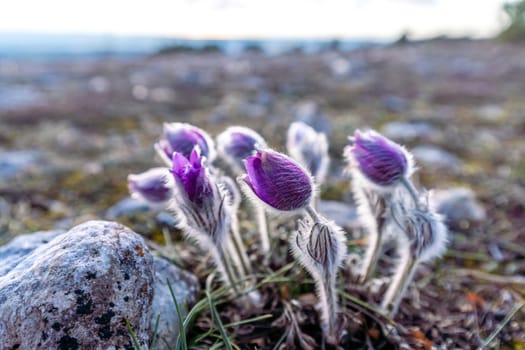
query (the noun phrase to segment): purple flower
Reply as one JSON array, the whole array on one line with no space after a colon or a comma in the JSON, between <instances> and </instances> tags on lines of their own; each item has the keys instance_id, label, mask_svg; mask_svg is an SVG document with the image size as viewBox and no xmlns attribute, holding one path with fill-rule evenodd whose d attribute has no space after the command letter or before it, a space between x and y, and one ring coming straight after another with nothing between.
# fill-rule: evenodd
<instances>
[{"instance_id":1,"label":"purple flower","mask_svg":"<svg viewBox=\"0 0 525 350\"><path fill-rule=\"evenodd\" d=\"M132 195L139 196L151 202L156 203L164 202L168 200L172 197L173 185L173 179L167 168L154 168L140 174L130 174L128 177L128 187Z\"/></svg>"},{"instance_id":2,"label":"purple flower","mask_svg":"<svg viewBox=\"0 0 525 350\"><path fill-rule=\"evenodd\" d=\"M172 169L171 171L177 181L182 187L188 199L197 205L201 205L205 198L212 196L212 188L205 168L202 163L202 159L196 147L191 153L188 160L183 154L175 152L172 159Z\"/></svg>"},{"instance_id":3,"label":"purple flower","mask_svg":"<svg viewBox=\"0 0 525 350\"><path fill-rule=\"evenodd\" d=\"M195 146L199 146L202 155L210 161L215 157L213 141L205 131L192 125L185 123L165 123L161 140L155 146L163 158L163 159L168 161L172 159L173 152L179 153L185 157L190 158L191 153Z\"/></svg>"},{"instance_id":4,"label":"purple flower","mask_svg":"<svg viewBox=\"0 0 525 350\"><path fill-rule=\"evenodd\" d=\"M251 129L240 126L234 126L228 128L217 137L217 146L221 156L240 174L243 170L243 160L252 155L256 152L256 146L259 148L263 148L267 147L264 139L258 133Z\"/></svg>"},{"instance_id":5,"label":"purple flower","mask_svg":"<svg viewBox=\"0 0 525 350\"><path fill-rule=\"evenodd\" d=\"M210 237L216 246L224 244L230 223L230 199L225 191L218 186L216 179L203 164L204 159L200 156L199 147L195 146L188 159L176 151L173 155L172 167L171 172L175 180L174 198L171 209L175 212L179 220L178 227L196 239L204 242Z\"/></svg>"},{"instance_id":6,"label":"purple flower","mask_svg":"<svg viewBox=\"0 0 525 350\"><path fill-rule=\"evenodd\" d=\"M255 155L248 157L245 161L245 166L247 173L239 178L245 185L244 187L247 194L253 193L259 199L270 207L279 211L295 211L307 207L310 203L313 192L313 183L310 175L299 165L295 161L280 153L269 150L259 150Z\"/></svg>"},{"instance_id":7,"label":"purple flower","mask_svg":"<svg viewBox=\"0 0 525 350\"><path fill-rule=\"evenodd\" d=\"M404 177L410 176L413 170L412 158L408 152L401 146L391 141L380 134L372 130L362 132L356 129L353 140L354 144L345 148L345 153L351 164L356 167L365 178L374 184L381 186L390 186L395 184Z\"/></svg>"}]
</instances>

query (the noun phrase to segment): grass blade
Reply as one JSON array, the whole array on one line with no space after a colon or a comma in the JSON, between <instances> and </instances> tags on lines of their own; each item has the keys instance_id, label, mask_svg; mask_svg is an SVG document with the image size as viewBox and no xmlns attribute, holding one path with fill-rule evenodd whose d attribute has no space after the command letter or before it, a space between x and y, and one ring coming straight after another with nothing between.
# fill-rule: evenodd
<instances>
[{"instance_id":1,"label":"grass blade","mask_svg":"<svg viewBox=\"0 0 525 350\"><path fill-rule=\"evenodd\" d=\"M179 343L183 350L188 350L185 329L184 324L183 326L184 321L180 307L180 306L177 300L170 282L167 280L168 287L174 303L175 305L178 318L179 322L178 321L179 327L179 334L177 338L177 344L176 349L179 350ZM179 342L180 339L180 343Z\"/></svg>"},{"instance_id":2,"label":"grass blade","mask_svg":"<svg viewBox=\"0 0 525 350\"><path fill-rule=\"evenodd\" d=\"M221 348L223 345L223 343L221 342L217 342L219 343L215 343L211 348L210 346L210 350L221 349Z\"/></svg>"},{"instance_id":3,"label":"grass blade","mask_svg":"<svg viewBox=\"0 0 525 350\"><path fill-rule=\"evenodd\" d=\"M274 317L273 316L273 314L267 314L263 315L255 317L248 319L242 320L235 322L229 323L224 325L225 328L228 328L246 324L263 320Z\"/></svg>"},{"instance_id":4,"label":"grass blade","mask_svg":"<svg viewBox=\"0 0 525 350\"><path fill-rule=\"evenodd\" d=\"M274 347L273 346L273 350L278 350L280 346L283 342L287 336L288 335L288 331L286 330L279 339L276 343Z\"/></svg>"},{"instance_id":5,"label":"grass blade","mask_svg":"<svg viewBox=\"0 0 525 350\"><path fill-rule=\"evenodd\" d=\"M213 299L210 292L211 287L211 283L213 279L213 273L208 278L206 282L206 294L208 301L209 307L213 318L223 339L224 345L227 350L233 350L231 342L227 334L223 324L213 302Z\"/></svg>"},{"instance_id":6,"label":"grass blade","mask_svg":"<svg viewBox=\"0 0 525 350\"><path fill-rule=\"evenodd\" d=\"M150 350L155 350L156 345L158 337L159 337L158 333L158 329L160 321L160 312L157 316L154 328L153 335L153 339L150 348Z\"/></svg>"},{"instance_id":7,"label":"grass blade","mask_svg":"<svg viewBox=\"0 0 525 350\"><path fill-rule=\"evenodd\" d=\"M126 319L125 321L128 332L132 340L134 346L136 350L141 350L141 348L136 337L132 328L128 320Z\"/></svg>"},{"instance_id":8,"label":"grass blade","mask_svg":"<svg viewBox=\"0 0 525 350\"><path fill-rule=\"evenodd\" d=\"M508 315L505 318L483 343L481 348L487 348L489 345L503 329L506 325L514 316L524 305L524 303L517 303L512 309Z\"/></svg>"}]
</instances>

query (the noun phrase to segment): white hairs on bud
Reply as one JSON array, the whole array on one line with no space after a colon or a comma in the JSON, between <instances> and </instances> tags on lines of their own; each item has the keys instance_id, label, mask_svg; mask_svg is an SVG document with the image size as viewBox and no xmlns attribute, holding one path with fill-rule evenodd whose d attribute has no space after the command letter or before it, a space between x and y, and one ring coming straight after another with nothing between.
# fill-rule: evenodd
<instances>
[{"instance_id":1,"label":"white hairs on bud","mask_svg":"<svg viewBox=\"0 0 525 350\"><path fill-rule=\"evenodd\" d=\"M424 204L418 208L414 207L414 203L405 192L399 192L391 208L392 218L396 224L398 233L396 237L398 246L399 260L390 285L383 299L382 308L393 316L397 311L399 305L408 286L411 282L414 274L420 263L427 262L442 255L446 251L447 237L447 230L440 215L432 211L429 206L428 193L422 193L423 200L419 201Z\"/></svg>"},{"instance_id":2,"label":"white hairs on bud","mask_svg":"<svg viewBox=\"0 0 525 350\"><path fill-rule=\"evenodd\" d=\"M178 221L178 227L185 232L192 238L200 242L201 236L208 237L218 246L224 246L230 225L231 212L230 199L226 191L218 185L212 176L209 176L210 185L212 193L209 197L203 198L202 204L198 206L194 203L190 201L181 182L175 177L175 184L174 199L170 204L169 208L174 212Z\"/></svg>"},{"instance_id":3,"label":"white hairs on bud","mask_svg":"<svg viewBox=\"0 0 525 350\"><path fill-rule=\"evenodd\" d=\"M352 184L352 191L357 207L357 211L360 222L366 233L367 243L367 248L364 255L358 275L358 280L362 283L369 279L375 269L382 245L389 231L389 210L391 195L385 192L378 192L369 187L361 186L358 180ZM358 173L355 170L353 174Z\"/></svg>"},{"instance_id":4,"label":"white hairs on bud","mask_svg":"<svg viewBox=\"0 0 525 350\"><path fill-rule=\"evenodd\" d=\"M319 216L319 221L315 222L308 217L298 221L298 228L292 235L290 239L290 246L293 255L310 274L314 279L321 312L321 327L324 334L330 338L336 337L338 305L337 306L336 280L338 268L341 266L346 254L346 238L343 230L338 227L335 223Z\"/></svg>"}]
</instances>

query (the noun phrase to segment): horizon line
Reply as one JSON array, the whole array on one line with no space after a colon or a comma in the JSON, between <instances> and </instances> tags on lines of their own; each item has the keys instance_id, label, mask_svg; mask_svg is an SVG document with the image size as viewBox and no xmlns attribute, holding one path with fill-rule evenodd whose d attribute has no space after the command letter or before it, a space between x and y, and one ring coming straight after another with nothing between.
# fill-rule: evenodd
<instances>
[{"instance_id":1,"label":"horizon line","mask_svg":"<svg viewBox=\"0 0 525 350\"><path fill-rule=\"evenodd\" d=\"M253 41L276 40L288 41L301 40L317 40L321 41L340 40L354 40L376 42L382 42L395 41L406 33L399 33L398 35L385 37L381 36L371 37L373 36L349 36L333 34L329 35L305 36L274 36L236 35L222 36L220 37L211 35L207 36L201 36L188 34L138 33L122 33L100 32L72 31L47 31L25 30L0 30L0 35L19 35L52 36L81 36L92 37L96 36L119 37L156 38L161 39L207 41L215 41L238 40ZM425 36L411 35L408 31L408 38L415 40L427 40L442 37L454 39L464 38L481 39L487 39L491 36L455 35L445 33L429 36Z\"/></svg>"}]
</instances>

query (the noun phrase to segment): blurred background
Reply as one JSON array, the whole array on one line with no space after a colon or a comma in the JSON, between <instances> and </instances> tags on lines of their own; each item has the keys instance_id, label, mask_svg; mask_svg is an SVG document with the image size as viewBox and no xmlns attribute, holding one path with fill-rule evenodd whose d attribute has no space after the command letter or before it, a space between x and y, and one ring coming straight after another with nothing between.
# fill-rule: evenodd
<instances>
[{"instance_id":1,"label":"blurred background","mask_svg":"<svg viewBox=\"0 0 525 350\"><path fill-rule=\"evenodd\" d=\"M331 181L321 191L325 199L352 202L340 154L354 128L373 127L411 148L420 165L418 180L422 187L442 189L468 187L482 203L456 224L463 229L475 229L486 234L509 234L511 239L524 239L525 115L525 45L525 1L477 0L202 0L108 1L22 0L3 3L0 18L0 241L21 232L68 227L91 218L117 218L143 231L156 233L159 223L142 224L132 216L144 209L143 204L131 202L127 197L126 176L156 165L152 144L161 133L162 122L183 121L194 123L215 135L229 125L240 124L256 128L275 149L284 150L285 131L291 121L301 120L330 135L332 160Z\"/></svg>"},{"instance_id":2,"label":"blurred background","mask_svg":"<svg viewBox=\"0 0 525 350\"><path fill-rule=\"evenodd\" d=\"M263 134L272 146L283 151L285 132L291 120L303 120L329 135L333 159L331 184L322 189L324 198L351 202L341 157L342 150L354 128L373 127L411 148L422 167L418 177L422 187L444 189L463 185L475 191L493 221L485 230L523 232L524 182L525 78L525 1L507 2L496 0L358 0L260 1L238 0L74 1L52 0L43 2L26 0L3 4L0 14L0 229L2 239L23 232L69 226L89 218L108 217L114 219L144 210L140 204L127 202L126 175L157 165L151 144L159 137L163 122L187 120L215 135L230 124L246 124ZM478 207L471 220L458 223L464 228L477 227L487 214Z\"/></svg>"},{"instance_id":3,"label":"blurred background","mask_svg":"<svg viewBox=\"0 0 525 350\"><path fill-rule=\"evenodd\" d=\"M425 288L415 289L410 318L398 317L400 323L428 350L428 338L443 348L473 349L499 325L525 297L522 278L525 267L525 1L479 0L104 0L83 1L49 0L3 1L0 10L0 245L19 233L67 228L90 219L107 219L121 222L160 244L168 237L181 241L170 213L152 211L148 204L129 197L126 176L160 165L152 146L162 132L162 122L190 122L216 135L230 125L241 124L258 130L273 148L284 151L286 130L292 121L300 120L329 135L332 162L327 184L320 189L330 216L347 228L355 222L349 179L344 172L343 149L356 128L373 128L405 146L413 153L420 168L415 177L419 188L435 189L451 231L449 250L432 273L424 274ZM524 311L504 329L497 330L500 349L524 349ZM245 220L243 229L254 231Z\"/></svg>"},{"instance_id":4,"label":"blurred background","mask_svg":"<svg viewBox=\"0 0 525 350\"><path fill-rule=\"evenodd\" d=\"M126 175L157 165L151 145L161 133L162 122L183 121L194 123L215 135L230 124L243 124L257 129L277 149L283 150L285 133L290 121L301 120L330 135L332 157L332 181L322 190L325 198L349 202L348 181L342 171L341 152L354 128L373 127L412 149L421 165L419 180L426 188L468 187L476 192L491 216L496 231L523 232L524 183L525 81L525 1L489 0L315 0L263 1L235 0L75 1L55 0L43 1L21 0L3 4L0 15L0 238L4 240L16 233L69 226L89 218L106 217L115 218L145 209L127 201ZM476 225L486 216L484 212L471 213ZM460 223L465 229L474 225L468 222Z\"/></svg>"}]
</instances>

